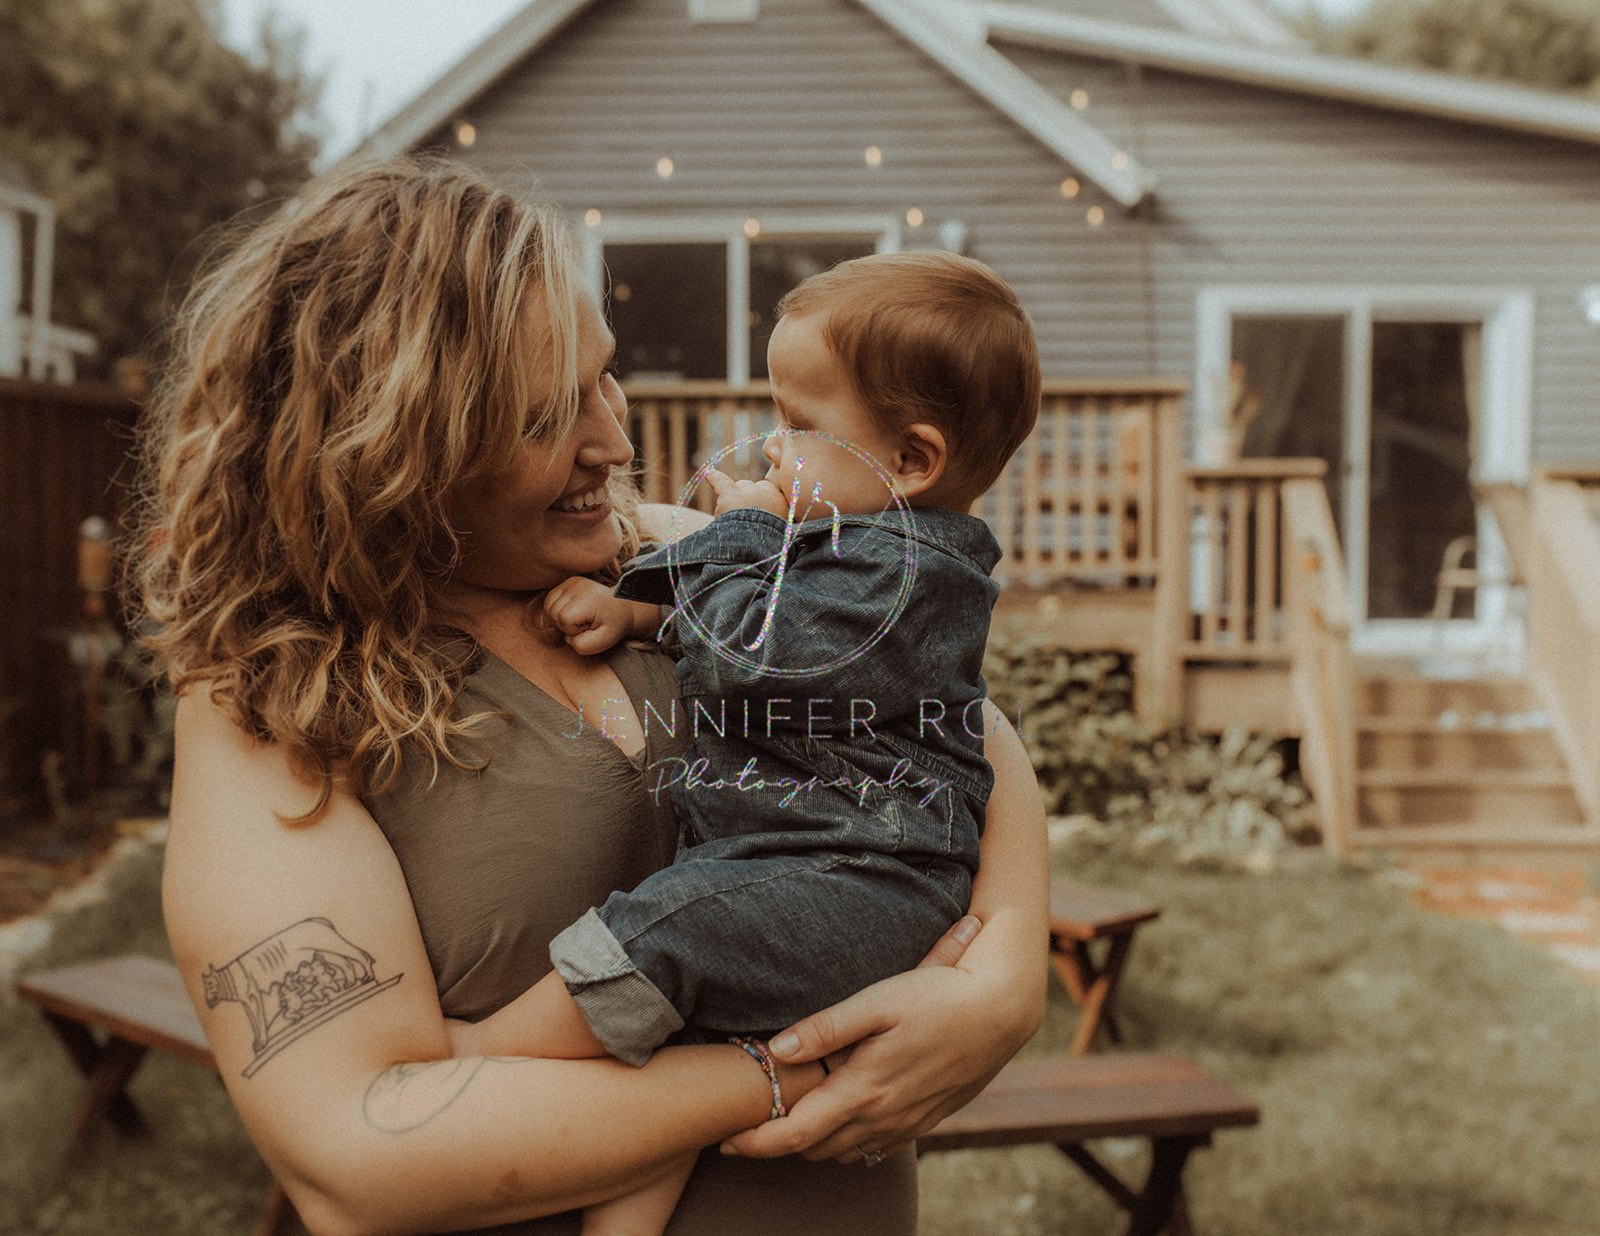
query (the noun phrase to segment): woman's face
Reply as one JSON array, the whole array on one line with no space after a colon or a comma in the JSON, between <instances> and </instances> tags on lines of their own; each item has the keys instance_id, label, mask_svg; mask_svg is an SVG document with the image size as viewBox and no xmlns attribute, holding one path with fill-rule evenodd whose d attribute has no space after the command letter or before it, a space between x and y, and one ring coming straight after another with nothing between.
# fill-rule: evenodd
<instances>
[{"instance_id":1,"label":"woman's face","mask_svg":"<svg viewBox=\"0 0 1600 1236\"><path fill-rule=\"evenodd\" d=\"M631 462L634 453L624 431L626 400L609 368L616 343L592 298L584 294L578 305L577 374L580 385L578 421L569 435L550 439L524 438L504 468L463 483L451 498L451 516L462 538L463 559L451 582L499 591L522 592L549 588L572 576L592 573L608 564L621 549L622 533L606 493L610 471ZM547 312L542 299L534 297L527 308L529 362L537 367L529 386L535 408L551 396Z\"/></svg>"}]
</instances>

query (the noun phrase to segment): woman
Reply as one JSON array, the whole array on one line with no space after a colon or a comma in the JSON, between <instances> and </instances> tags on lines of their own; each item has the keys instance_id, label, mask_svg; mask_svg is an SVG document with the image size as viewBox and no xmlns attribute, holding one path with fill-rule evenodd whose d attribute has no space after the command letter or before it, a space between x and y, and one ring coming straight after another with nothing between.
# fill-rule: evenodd
<instances>
[{"instance_id":1,"label":"woman","mask_svg":"<svg viewBox=\"0 0 1600 1236\"><path fill-rule=\"evenodd\" d=\"M255 1142L314 1231L429 1231L517 1222L525 1232L574 1231L569 1211L632 1189L686 1150L732 1140L703 1157L670 1229L682 1233L914 1231L914 1137L972 1096L1034 1030L1042 1013L1045 870L1038 792L1015 732L1000 724L986 746L997 775L971 914L935 951L931 964L874 986L773 1040L789 1116L761 1125L773 1102L767 1077L738 1046L669 1046L639 1070L612 1061L450 1060L444 1016L478 1020L518 995L548 970L548 938L613 889L628 886L669 859L675 839L665 797L647 793L644 768L673 754L672 736L645 727L643 701L671 698L671 662L645 648L589 659L548 638L530 618L530 601L571 574L609 575L666 516L632 502L621 393L608 369L614 340L577 280L570 236L553 213L528 207L459 168L395 162L321 181L242 244L190 299L179 355L148 432L148 499L136 575L146 609L162 626L153 643L181 693L164 897L169 937L232 1096ZM813 1060L850 1049L829 1077ZM608 714L605 733L575 722Z\"/></svg>"}]
</instances>

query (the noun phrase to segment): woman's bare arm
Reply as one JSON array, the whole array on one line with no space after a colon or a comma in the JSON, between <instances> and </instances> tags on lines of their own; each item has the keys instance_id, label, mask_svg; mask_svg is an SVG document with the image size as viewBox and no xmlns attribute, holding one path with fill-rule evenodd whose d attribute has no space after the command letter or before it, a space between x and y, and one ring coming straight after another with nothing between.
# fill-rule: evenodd
<instances>
[{"instance_id":1,"label":"woman's bare arm","mask_svg":"<svg viewBox=\"0 0 1600 1236\"><path fill-rule=\"evenodd\" d=\"M984 925L955 965L928 965L887 979L791 1027L795 1050L784 1052L783 1035L773 1040L774 1053L792 1062L807 1061L855 1045L849 1060L785 1118L747 1131L726 1144L737 1153L760 1157L802 1152L812 1160L843 1155L860 1148L893 1152L970 1100L1037 1029L1042 1019L1047 978L1048 852L1042 802L1031 765L1017 733L992 705L986 703L987 755L995 774L970 910Z\"/></svg>"},{"instance_id":2,"label":"woman's bare arm","mask_svg":"<svg viewBox=\"0 0 1600 1236\"><path fill-rule=\"evenodd\" d=\"M766 1080L739 1048L715 1046L665 1049L641 1070L614 1061L452 1060L428 962L402 874L380 830L356 799L342 792L312 825L288 826L279 817L304 810L311 794L276 747L251 743L211 701L192 693L179 702L171 831L164 878L165 913L172 946L229 1091L252 1137L312 1229L319 1232L416 1231L504 1222L589 1204L625 1192L645 1170L763 1120L771 1099ZM807 1068L785 1079L798 1094L821 1071Z\"/></svg>"}]
</instances>

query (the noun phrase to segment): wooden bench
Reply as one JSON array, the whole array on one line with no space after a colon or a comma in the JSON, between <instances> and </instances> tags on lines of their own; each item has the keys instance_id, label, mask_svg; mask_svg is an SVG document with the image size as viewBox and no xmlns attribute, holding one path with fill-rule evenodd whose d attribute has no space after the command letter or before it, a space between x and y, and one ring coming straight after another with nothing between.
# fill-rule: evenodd
<instances>
[{"instance_id":1,"label":"wooden bench","mask_svg":"<svg viewBox=\"0 0 1600 1236\"><path fill-rule=\"evenodd\" d=\"M155 958L128 955L90 961L22 977L15 986L19 997L36 1004L88 1084L71 1124L74 1139L85 1139L104 1118L128 1135L147 1135L148 1123L126 1093L126 1086L150 1048L215 1069L215 1061L175 965ZM257 1236L273 1236L289 1227L296 1215L281 1188L274 1182Z\"/></svg>"},{"instance_id":2,"label":"wooden bench","mask_svg":"<svg viewBox=\"0 0 1600 1236\"><path fill-rule=\"evenodd\" d=\"M917 1141L918 1155L956 1150L1045 1143L1054 1145L1131 1216L1126 1236L1153 1236L1166 1230L1176 1236L1193 1233L1182 1185L1183 1168L1193 1149L1208 1144L1215 1129L1252 1126L1260 1120L1258 1106L1226 1084L1181 1058L1160 1054L1130 1053L1078 1058L1016 1061L1006 1066L979 1096ZM1105 1166L1082 1143L1100 1138L1148 1138L1152 1145L1152 1163L1143 1185L1136 1190Z\"/></svg>"},{"instance_id":3,"label":"wooden bench","mask_svg":"<svg viewBox=\"0 0 1600 1236\"><path fill-rule=\"evenodd\" d=\"M1052 966L1081 1010L1071 1050L1074 1057L1088 1053L1101 1026L1115 1043L1122 1041L1114 1010L1116 994L1137 927L1160 916L1158 907L1135 894L1105 889L1066 880L1053 881L1050 892L1050 958Z\"/></svg>"}]
</instances>

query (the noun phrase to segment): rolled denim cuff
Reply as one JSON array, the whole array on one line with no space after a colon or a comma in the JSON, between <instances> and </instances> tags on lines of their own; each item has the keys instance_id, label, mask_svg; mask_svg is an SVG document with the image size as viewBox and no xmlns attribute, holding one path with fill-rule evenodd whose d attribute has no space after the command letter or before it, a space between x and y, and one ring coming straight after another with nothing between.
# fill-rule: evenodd
<instances>
[{"instance_id":1,"label":"rolled denim cuff","mask_svg":"<svg viewBox=\"0 0 1600 1236\"><path fill-rule=\"evenodd\" d=\"M552 962L597 1039L613 1057L635 1066L642 1066L660 1044L686 1024L666 996L634 963L593 908L554 938L549 948Z\"/></svg>"}]
</instances>

